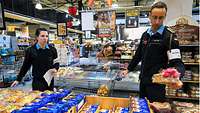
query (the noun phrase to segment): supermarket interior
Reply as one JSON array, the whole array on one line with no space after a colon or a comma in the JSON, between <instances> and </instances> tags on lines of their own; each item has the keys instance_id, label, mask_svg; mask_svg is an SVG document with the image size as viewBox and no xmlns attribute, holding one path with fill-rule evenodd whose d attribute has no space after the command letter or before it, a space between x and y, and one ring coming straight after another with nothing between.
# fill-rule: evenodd
<instances>
[{"instance_id":1,"label":"supermarket interior","mask_svg":"<svg viewBox=\"0 0 200 113\"><path fill-rule=\"evenodd\" d=\"M200 21L199 12L199 0L0 0L0 113L200 113L199 65L200 61L199 47L199 25Z\"/></svg>"}]
</instances>

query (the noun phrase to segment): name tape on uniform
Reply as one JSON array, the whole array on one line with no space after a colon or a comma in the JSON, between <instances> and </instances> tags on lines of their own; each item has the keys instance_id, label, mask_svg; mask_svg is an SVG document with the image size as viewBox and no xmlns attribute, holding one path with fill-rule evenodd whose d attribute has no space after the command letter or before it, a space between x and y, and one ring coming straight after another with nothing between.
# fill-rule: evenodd
<instances>
[{"instance_id":1,"label":"name tape on uniform","mask_svg":"<svg viewBox=\"0 0 200 113\"><path fill-rule=\"evenodd\" d=\"M181 59L181 56L180 49L172 49L168 51L167 50L168 59L170 60L177 59Z\"/></svg>"}]
</instances>

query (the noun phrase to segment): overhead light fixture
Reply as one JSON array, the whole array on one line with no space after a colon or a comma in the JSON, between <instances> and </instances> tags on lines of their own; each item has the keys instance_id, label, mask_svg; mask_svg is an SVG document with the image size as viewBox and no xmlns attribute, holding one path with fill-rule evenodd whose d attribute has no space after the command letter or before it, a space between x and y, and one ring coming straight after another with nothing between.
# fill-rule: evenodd
<instances>
[{"instance_id":1,"label":"overhead light fixture","mask_svg":"<svg viewBox=\"0 0 200 113\"><path fill-rule=\"evenodd\" d=\"M112 4L112 8L118 8L119 7L118 4Z\"/></svg>"},{"instance_id":2,"label":"overhead light fixture","mask_svg":"<svg viewBox=\"0 0 200 113\"><path fill-rule=\"evenodd\" d=\"M41 5L40 1L38 1L35 6L35 8L41 10L42 9L42 5Z\"/></svg>"}]
</instances>

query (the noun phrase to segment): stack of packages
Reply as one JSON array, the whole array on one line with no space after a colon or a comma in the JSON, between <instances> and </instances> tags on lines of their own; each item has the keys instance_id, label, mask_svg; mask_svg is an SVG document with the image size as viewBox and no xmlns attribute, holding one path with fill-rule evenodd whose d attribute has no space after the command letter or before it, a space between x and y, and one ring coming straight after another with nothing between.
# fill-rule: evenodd
<instances>
[{"instance_id":1,"label":"stack of packages","mask_svg":"<svg viewBox=\"0 0 200 113\"><path fill-rule=\"evenodd\" d=\"M168 68L163 70L159 73L157 74L155 74L153 75L152 80L153 83L164 84L170 87L171 87L171 84L173 84L177 86L177 87L182 86L183 83L179 80L180 73L174 68Z\"/></svg>"},{"instance_id":2,"label":"stack of packages","mask_svg":"<svg viewBox=\"0 0 200 113\"><path fill-rule=\"evenodd\" d=\"M56 61L59 61L60 65L67 65L68 64L67 60L68 62L67 56L68 50L64 44L55 44L55 48L57 49L58 59L57 57Z\"/></svg>"},{"instance_id":3,"label":"stack of packages","mask_svg":"<svg viewBox=\"0 0 200 113\"><path fill-rule=\"evenodd\" d=\"M96 104L92 105L89 105L85 107L84 108L80 113L129 113L129 109L128 108L118 107L114 110L105 109L101 109L101 106Z\"/></svg>"},{"instance_id":4,"label":"stack of packages","mask_svg":"<svg viewBox=\"0 0 200 113\"><path fill-rule=\"evenodd\" d=\"M180 102L174 101L172 104L174 108L173 111L176 113L199 113L200 109L200 106L197 104L190 103L186 102Z\"/></svg>"},{"instance_id":5,"label":"stack of packages","mask_svg":"<svg viewBox=\"0 0 200 113\"><path fill-rule=\"evenodd\" d=\"M30 92L26 92L15 90L0 90L1 103L0 104L0 112L3 113L63 113L67 112L71 110L77 110L77 111L81 108L84 103L85 99L85 95L82 94L72 95L70 90L64 89L66 90L60 90L55 92L49 91L42 92L36 91ZM12 97L11 95L12 93Z\"/></svg>"}]
</instances>

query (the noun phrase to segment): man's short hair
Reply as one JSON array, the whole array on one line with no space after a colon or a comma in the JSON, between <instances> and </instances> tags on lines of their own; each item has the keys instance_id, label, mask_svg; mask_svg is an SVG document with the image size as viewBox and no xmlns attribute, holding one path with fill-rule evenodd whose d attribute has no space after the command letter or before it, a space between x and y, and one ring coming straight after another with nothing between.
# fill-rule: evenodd
<instances>
[{"instance_id":1,"label":"man's short hair","mask_svg":"<svg viewBox=\"0 0 200 113\"><path fill-rule=\"evenodd\" d=\"M38 37L41 31L47 31L47 32L49 31L45 28L37 28L35 34L36 37Z\"/></svg>"},{"instance_id":2,"label":"man's short hair","mask_svg":"<svg viewBox=\"0 0 200 113\"><path fill-rule=\"evenodd\" d=\"M167 12L167 5L163 2L160 1L155 3L151 6L150 12L155 8L165 8Z\"/></svg>"}]
</instances>

